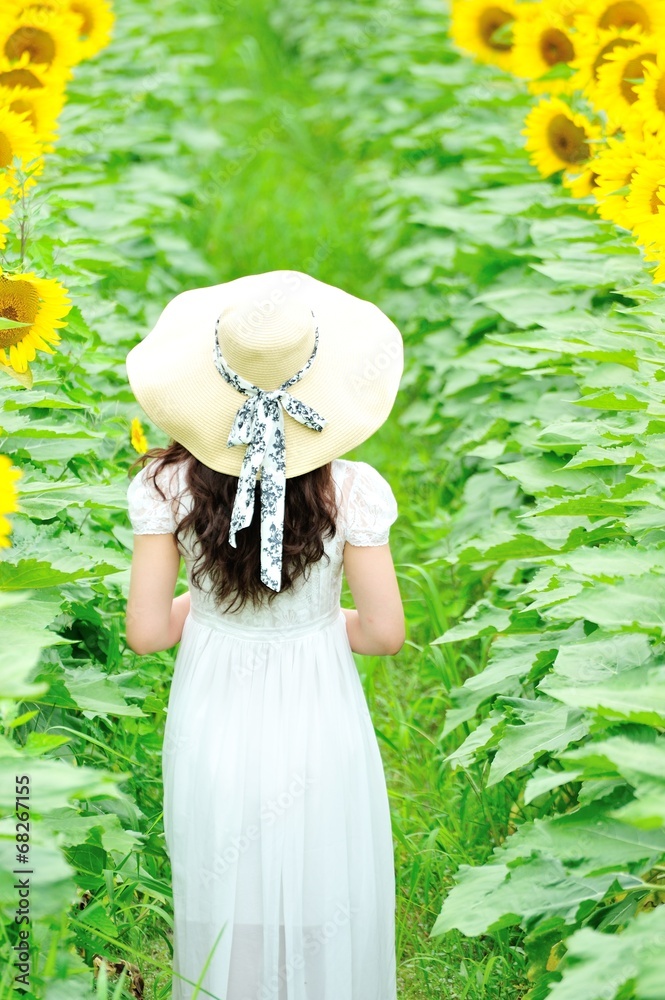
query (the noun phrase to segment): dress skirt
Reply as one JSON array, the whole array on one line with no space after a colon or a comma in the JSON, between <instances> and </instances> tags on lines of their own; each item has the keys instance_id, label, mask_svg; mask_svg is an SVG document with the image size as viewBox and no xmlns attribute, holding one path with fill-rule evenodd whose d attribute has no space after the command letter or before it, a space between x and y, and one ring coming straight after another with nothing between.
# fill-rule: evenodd
<instances>
[{"instance_id":1,"label":"dress skirt","mask_svg":"<svg viewBox=\"0 0 665 1000\"><path fill-rule=\"evenodd\" d=\"M169 696L162 761L164 788L164 830L172 871L174 919L173 1000L396 1000L394 856L389 805L381 755L340 609L290 628L255 628L193 607L185 622Z\"/></svg>"}]
</instances>

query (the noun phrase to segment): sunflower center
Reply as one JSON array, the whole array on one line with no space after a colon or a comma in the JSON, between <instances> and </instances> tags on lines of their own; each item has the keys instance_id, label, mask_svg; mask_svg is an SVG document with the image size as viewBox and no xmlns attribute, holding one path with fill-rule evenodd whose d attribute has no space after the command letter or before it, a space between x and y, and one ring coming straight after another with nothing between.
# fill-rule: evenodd
<instances>
[{"instance_id":1,"label":"sunflower center","mask_svg":"<svg viewBox=\"0 0 665 1000\"><path fill-rule=\"evenodd\" d=\"M653 214L658 214L661 207L665 205L661 192L665 193L665 188L660 184L654 191L651 198L650 208Z\"/></svg>"},{"instance_id":2,"label":"sunflower center","mask_svg":"<svg viewBox=\"0 0 665 1000\"><path fill-rule=\"evenodd\" d=\"M72 2L74 3L70 3L70 9L82 18L82 23L80 31L81 36L89 36L94 28L94 22L88 7L80 3Z\"/></svg>"},{"instance_id":3,"label":"sunflower center","mask_svg":"<svg viewBox=\"0 0 665 1000\"><path fill-rule=\"evenodd\" d=\"M11 166L13 159L13 149L8 137L4 132L0 132L0 169L4 169Z\"/></svg>"},{"instance_id":4,"label":"sunflower center","mask_svg":"<svg viewBox=\"0 0 665 1000\"><path fill-rule=\"evenodd\" d=\"M554 28L550 28L541 34L540 43L540 48L541 54L544 60L549 66L553 66L559 63L564 63L569 62L573 59L575 54L573 46L567 35L561 30Z\"/></svg>"},{"instance_id":5,"label":"sunflower center","mask_svg":"<svg viewBox=\"0 0 665 1000\"><path fill-rule=\"evenodd\" d=\"M627 28L637 24L647 33L652 29L651 19L645 8L635 0L618 0L618 2L609 5L597 23L599 28L610 28L614 27Z\"/></svg>"},{"instance_id":6,"label":"sunflower center","mask_svg":"<svg viewBox=\"0 0 665 1000\"><path fill-rule=\"evenodd\" d=\"M625 64L623 76L620 86L621 93L625 100L630 104L634 103L638 98L638 93L634 88L640 85L644 77L644 63L648 61L656 61L656 53L647 53L636 57Z\"/></svg>"},{"instance_id":7,"label":"sunflower center","mask_svg":"<svg viewBox=\"0 0 665 1000\"><path fill-rule=\"evenodd\" d=\"M513 20L511 14L497 6L495 7L488 7L482 11L478 24L479 32L484 43L489 47L496 50L507 51L511 50L511 44L506 42L499 42L493 38L494 33L504 25Z\"/></svg>"},{"instance_id":8,"label":"sunflower center","mask_svg":"<svg viewBox=\"0 0 665 1000\"><path fill-rule=\"evenodd\" d=\"M583 128L575 124L565 114L560 114L553 117L549 124L547 132L549 144L561 159L567 163L579 163L588 159L590 154L586 133Z\"/></svg>"},{"instance_id":9,"label":"sunflower center","mask_svg":"<svg viewBox=\"0 0 665 1000\"><path fill-rule=\"evenodd\" d=\"M619 37L608 41L599 51L592 65L593 76L597 81L598 77L598 71L601 65L607 61L606 56L616 48L625 47L629 47L636 44L636 40Z\"/></svg>"},{"instance_id":10,"label":"sunflower center","mask_svg":"<svg viewBox=\"0 0 665 1000\"><path fill-rule=\"evenodd\" d=\"M7 71L0 73L0 85L10 88L23 87L34 89L43 87L42 83L32 72L25 68L20 68Z\"/></svg>"},{"instance_id":11,"label":"sunflower center","mask_svg":"<svg viewBox=\"0 0 665 1000\"><path fill-rule=\"evenodd\" d=\"M30 102L24 99L16 99L9 106L11 111L13 111L18 114L28 114L28 120L36 132L37 130L38 122L34 107Z\"/></svg>"},{"instance_id":12,"label":"sunflower center","mask_svg":"<svg viewBox=\"0 0 665 1000\"><path fill-rule=\"evenodd\" d=\"M37 316L39 305L39 296L37 291L28 281L14 281L0 277L0 317L17 322L32 324ZM18 327L16 328L0 329L0 348L5 348L18 343L30 332L30 327Z\"/></svg>"},{"instance_id":13,"label":"sunflower center","mask_svg":"<svg viewBox=\"0 0 665 1000\"><path fill-rule=\"evenodd\" d=\"M52 36L45 30L28 25L22 25L13 32L6 40L4 50L6 56L11 60L19 60L27 52L31 61L37 63L52 63L56 54L55 43Z\"/></svg>"}]
</instances>

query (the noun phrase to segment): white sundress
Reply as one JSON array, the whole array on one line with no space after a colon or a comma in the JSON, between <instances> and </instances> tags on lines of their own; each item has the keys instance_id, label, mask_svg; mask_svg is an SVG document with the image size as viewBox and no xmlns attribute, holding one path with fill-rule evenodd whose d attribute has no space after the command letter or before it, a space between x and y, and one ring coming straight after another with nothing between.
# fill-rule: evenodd
<instances>
[{"instance_id":1,"label":"white sundress","mask_svg":"<svg viewBox=\"0 0 665 1000\"><path fill-rule=\"evenodd\" d=\"M350 646L340 602L344 541L361 546L385 544L397 515L397 503L388 482L366 462L337 459L331 463L340 507L336 538L323 540L328 556L310 567L310 575L257 611L248 602L240 613L219 611L205 592L190 585L191 605L177 653L168 704L162 757L165 841L172 868L174 921L173 1000L396 1000L395 877L390 811L382 761L368 706ZM178 512L190 502L181 466L163 468L159 481L168 497L164 502L143 478L150 463L132 481L128 490L129 515L135 534L172 533ZM185 540L188 580L193 556Z\"/></svg>"}]
</instances>

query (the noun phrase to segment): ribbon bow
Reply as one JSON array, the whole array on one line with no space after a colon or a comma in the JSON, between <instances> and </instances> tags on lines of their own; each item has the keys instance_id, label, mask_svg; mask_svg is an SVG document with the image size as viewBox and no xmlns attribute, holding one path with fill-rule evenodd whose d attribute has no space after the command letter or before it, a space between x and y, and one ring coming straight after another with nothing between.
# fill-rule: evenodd
<instances>
[{"instance_id":1,"label":"ribbon bow","mask_svg":"<svg viewBox=\"0 0 665 1000\"><path fill-rule=\"evenodd\" d=\"M285 443L283 409L300 423L316 431L321 431L327 422L313 408L292 396L287 390L303 376L313 363L318 348L319 330L315 329L314 348L307 362L297 373L275 390L265 390L252 384L231 369L223 358L218 339L219 319L216 324L213 357L216 368L229 384L250 398L238 408L227 442L227 447L239 444L247 445L241 468L232 514L228 542L236 548L236 532L249 525L253 517L256 475L261 469L261 581L275 591L280 592L281 584L285 485Z\"/></svg>"}]
</instances>

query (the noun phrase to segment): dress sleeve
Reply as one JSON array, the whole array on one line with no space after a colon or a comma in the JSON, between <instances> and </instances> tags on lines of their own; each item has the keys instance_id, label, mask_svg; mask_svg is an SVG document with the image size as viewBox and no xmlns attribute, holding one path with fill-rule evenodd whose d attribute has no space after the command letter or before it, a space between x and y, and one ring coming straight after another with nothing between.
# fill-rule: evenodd
<instances>
[{"instance_id":1,"label":"dress sleeve","mask_svg":"<svg viewBox=\"0 0 665 1000\"><path fill-rule=\"evenodd\" d=\"M397 502L389 484L374 467L364 462L356 462L355 475L349 492L346 522L346 541L353 545L362 546L375 546L387 543L389 539L389 529L398 516Z\"/></svg>"},{"instance_id":2,"label":"dress sleeve","mask_svg":"<svg viewBox=\"0 0 665 1000\"><path fill-rule=\"evenodd\" d=\"M128 514L134 534L161 534L172 533L175 529L175 520L172 507L172 498L168 488L168 476L163 474L169 470L163 469L158 477L159 485L166 495L164 500L153 486L152 477L148 480L146 477L153 464L152 462L141 468L129 485L127 492Z\"/></svg>"}]
</instances>

